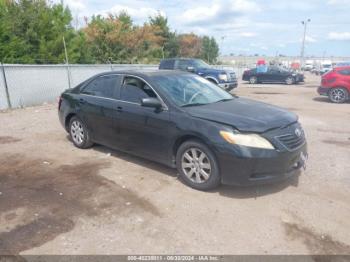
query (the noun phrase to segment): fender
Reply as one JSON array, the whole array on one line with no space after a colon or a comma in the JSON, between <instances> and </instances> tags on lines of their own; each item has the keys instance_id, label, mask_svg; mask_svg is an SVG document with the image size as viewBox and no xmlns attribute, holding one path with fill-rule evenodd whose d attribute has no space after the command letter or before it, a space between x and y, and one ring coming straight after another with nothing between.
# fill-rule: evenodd
<instances>
[{"instance_id":1,"label":"fender","mask_svg":"<svg viewBox=\"0 0 350 262\"><path fill-rule=\"evenodd\" d=\"M217 85L219 83L215 77L209 76L204 77L205 79L210 80L216 81L215 82Z\"/></svg>"}]
</instances>

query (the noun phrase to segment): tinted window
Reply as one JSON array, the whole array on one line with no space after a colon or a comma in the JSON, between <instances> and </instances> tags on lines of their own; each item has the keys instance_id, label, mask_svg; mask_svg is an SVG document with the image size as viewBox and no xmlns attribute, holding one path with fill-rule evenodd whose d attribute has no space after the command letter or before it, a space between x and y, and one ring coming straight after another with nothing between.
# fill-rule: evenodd
<instances>
[{"instance_id":1,"label":"tinted window","mask_svg":"<svg viewBox=\"0 0 350 262\"><path fill-rule=\"evenodd\" d=\"M188 67L192 66L192 64L190 60L186 60L182 59L183 60L178 60L176 64L176 68L182 70L187 70L187 66Z\"/></svg>"},{"instance_id":2,"label":"tinted window","mask_svg":"<svg viewBox=\"0 0 350 262\"><path fill-rule=\"evenodd\" d=\"M160 64L160 69L174 69L174 60L172 59L168 59L166 60L162 60Z\"/></svg>"},{"instance_id":3,"label":"tinted window","mask_svg":"<svg viewBox=\"0 0 350 262\"><path fill-rule=\"evenodd\" d=\"M83 89L81 93L96 96L109 98L113 98L115 93L114 93L116 88L118 87L121 79L121 76L115 75L112 75L108 76L102 76L95 79L91 82Z\"/></svg>"},{"instance_id":4,"label":"tinted window","mask_svg":"<svg viewBox=\"0 0 350 262\"><path fill-rule=\"evenodd\" d=\"M339 74L344 75L350 75L350 69L343 69L345 70L341 70L340 69Z\"/></svg>"},{"instance_id":5,"label":"tinted window","mask_svg":"<svg viewBox=\"0 0 350 262\"><path fill-rule=\"evenodd\" d=\"M135 103L140 103L143 98L153 97L156 98L157 96L153 90L143 81L140 79L133 77L125 77L123 83L123 85L121 91L121 100L122 100Z\"/></svg>"}]
</instances>

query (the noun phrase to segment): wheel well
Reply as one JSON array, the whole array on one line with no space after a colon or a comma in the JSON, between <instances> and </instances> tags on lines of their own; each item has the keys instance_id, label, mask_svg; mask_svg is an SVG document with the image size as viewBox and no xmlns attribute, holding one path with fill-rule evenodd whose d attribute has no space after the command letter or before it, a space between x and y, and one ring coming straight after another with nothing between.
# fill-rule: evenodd
<instances>
[{"instance_id":1,"label":"wheel well","mask_svg":"<svg viewBox=\"0 0 350 262\"><path fill-rule=\"evenodd\" d=\"M205 143L203 139L199 138L198 136L192 135L185 135L179 138L178 138L174 144L173 149L173 155L175 159L176 157L176 155L179 148L183 143L189 140L197 140L209 147L207 143Z\"/></svg>"},{"instance_id":2,"label":"wheel well","mask_svg":"<svg viewBox=\"0 0 350 262\"><path fill-rule=\"evenodd\" d=\"M71 113L67 115L65 121L65 128L68 132L69 128L69 123L72 117L76 115L73 113Z\"/></svg>"},{"instance_id":3,"label":"wheel well","mask_svg":"<svg viewBox=\"0 0 350 262\"><path fill-rule=\"evenodd\" d=\"M218 84L218 81L212 77L208 77L205 79L215 84Z\"/></svg>"}]
</instances>

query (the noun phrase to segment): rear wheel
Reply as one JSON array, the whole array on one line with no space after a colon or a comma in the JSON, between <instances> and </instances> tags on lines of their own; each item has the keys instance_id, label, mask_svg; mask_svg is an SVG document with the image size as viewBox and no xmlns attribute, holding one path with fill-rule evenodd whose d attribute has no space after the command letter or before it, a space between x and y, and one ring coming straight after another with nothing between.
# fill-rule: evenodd
<instances>
[{"instance_id":1,"label":"rear wheel","mask_svg":"<svg viewBox=\"0 0 350 262\"><path fill-rule=\"evenodd\" d=\"M329 91L328 96L330 100L334 103L343 103L349 99L349 92L344 88L339 87L337 88L333 88Z\"/></svg>"},{"instance_id":2,"label":"rear wheel","mask_svg":"<svg viewBox=\"0 0 350 262\"><path fill-rule=\"evenodd\" d=\"M209 190L215 188L220 185L220 177L218 165L217 161L213 153L207 146L200 142L195 140L191 140L183 143L179 148L177 152L176 158L177 168L181 178L186 184L193 188L200 190Z\"/></svg>"},{"instance_id":3,"label":"rear wheel","mask_svg":"<svg viewBox=\"0 0 350 262\"><path fill-rule=\"evenodd\" d=\"M258 82L258 80L256 76L251 76L249 79L249 83L252 84L257 84Z\"/></svg>"},{"instance_id":4,"label":"rear wheel","mask_svg":"<svg viewBox=\"0 0 350 262\"><path fill-rule=\"evenodd\" d=\"M287 85L291 85L295 83L295 81L293 77L287 77L285 81Z\"/></svg>"},{"instance_id":5,"label":"rear wheel","mask_svg":"<svg viewBox=\"0 0 350 262\"><path fill-rule=\"evenodd\" d=\"M74 116L73 116L70 121L69 126L69 130L70 136L75 146L79 148L84 149L91 147L93 144L90 138L89 132L84 124L78 117Z\"/></svg>"}]
</instances>

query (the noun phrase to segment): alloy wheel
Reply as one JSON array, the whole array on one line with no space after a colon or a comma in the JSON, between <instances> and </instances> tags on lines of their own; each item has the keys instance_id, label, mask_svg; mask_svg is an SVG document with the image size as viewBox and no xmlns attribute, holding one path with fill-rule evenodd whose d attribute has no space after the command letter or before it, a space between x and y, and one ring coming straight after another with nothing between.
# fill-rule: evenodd
<instances>
[{"instance_id":1,"label":"alloy wheel","mask_svg":"<svg viewBox=\"0 0 350 262\"><path fill-rule=\"evenodd\" d=\"M71 131L71 136L75 143L80 145L81 144L84 142L84 128L81 122L77 120L76 120L72 122L71 127L70 133Z\"/></svg>"},{"instance_id":2,"label":"alloy wheel","mask_svg":"<svg viewBox=\"0 0 350 262\"><path fill-rule=\"evenodd\" d=\"M210 161L207 155L201 150L197 148L190 148L184 152L182 157L181 166L184 173L188 179L195 183L203 183L207 181L210 177L211 173L211 166Z\"/></svg>"},{"instance_id":3,"label":"alloy wheel","mask_svg":"<svg viewBox=\"0 0 350 262\"><path fill-rule=\"evenodd\" d=\"M332 102L339 103L343 103L346 99L346 95L345 90L344 90L340 88L335 88L330 91L330 98Z\"/></svg>"},{"instance_id":4,"label":"alloy wheel","mask_svg":"<svg viewBox=\"0 0 350 262\"><path fill-rule=\"evenodd\" d=\"M286 84L289 85L293 84L294 81L292 77L288 77L286 80Z\"/></svg>"},{"instance_id":5,"label":"alloy wheel","mask_svg":"<svg viewBox=\"0 0 350 262\"><path fill-rule=\"evenodd\" d=\"M251 85L252 84L256 84L257 82L257 77L253 76L255 77L250 77L249 81Z\"/></svg>"}]
</instances>

